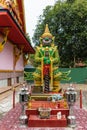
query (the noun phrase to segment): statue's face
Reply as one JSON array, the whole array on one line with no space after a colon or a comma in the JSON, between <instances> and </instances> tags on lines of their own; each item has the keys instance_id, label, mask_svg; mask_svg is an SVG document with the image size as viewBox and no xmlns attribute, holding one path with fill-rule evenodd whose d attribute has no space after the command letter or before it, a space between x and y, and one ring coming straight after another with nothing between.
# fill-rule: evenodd
<instances>
[{"instance_id":1,"label":"statue's face","mask_svg":"<svg viewBox=\"0 0 87 130\"><path fill-rule=\"evenodd\" d=\"M43 46L50 46L52 41L52 38L46 37L42 39Z\"/></svg>"}]
</instances>

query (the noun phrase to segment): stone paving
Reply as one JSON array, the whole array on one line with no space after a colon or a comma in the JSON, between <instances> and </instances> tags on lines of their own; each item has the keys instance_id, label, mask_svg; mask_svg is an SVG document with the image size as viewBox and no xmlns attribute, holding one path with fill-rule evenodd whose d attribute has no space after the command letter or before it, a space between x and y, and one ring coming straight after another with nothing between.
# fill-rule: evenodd
<instances>
[{"instance_id":1,"label":"stone paving","mask_svg":"<svg viewBox=\"0 0 87 130\"><path fill-rule=\"evenodd\" d=\"M6 97L2 100L0 100L0 120L11 108L12 110L13 104L13 97L12 92L7 98L7 94ZM19 94L20 93L16 92L15 101L15 105L19 100Z\"/></svg>"},{"instance_id":2,"label":"stone paving","mask_svg":"<svg viewBox=\"0 0 87 130\"><path fill-rule=\"evenodd\" d=\"M72 130L72 128L66 127L68 128L48 128L50 127L42 128L44 127L38 128L30 128L26 126L26 127L21 126L19 122L19 117L21 113L21 107L19 103L18 103L14 109L10 109L12 108L12 95L8 96L10 97L3 99L5 100L0 101L0 112L1 114L4 113L4 117L0 120L0 130ZM76 117L76 128L74 128L74 130L87 130L87 108L86 110L87 106L86 108L87 100L86 101L87 97L87 86L85 85L76 85L75 87L78 93L77 98L77 102L74 107L74 113ZM83 109L80 109L79 106L79 89L80 89L84 90L82 91L83 95ZM61 86L65 87L63 88L65 89L70 86L67 84L62 84ZM19 100L18 93L16 93L16 104Z\"/></svg>"},{"instance_id":3,"label":"stone paving","mask_svg":"<svg viewBox=\"0 0 87 130\"><path fill-rule=\"evenodd\" d=\"M42 128L44 127L39 128L35 127L36 128L30 128L26 126L25 127L21 125L20 126L19 117L21 113L21 105L18 103L15 108L10 110L2 119L0 122L0 130L72 130L72 128L66 127L68 128L56 128L58 127L52 128L46 127ZM83 110L85 109L80 109L78 105L76 104L75 103L74 109L74 113L76 117L76 128L73 129L75 130L87 130L87 111Z\"/></svg>"}]
</instances>

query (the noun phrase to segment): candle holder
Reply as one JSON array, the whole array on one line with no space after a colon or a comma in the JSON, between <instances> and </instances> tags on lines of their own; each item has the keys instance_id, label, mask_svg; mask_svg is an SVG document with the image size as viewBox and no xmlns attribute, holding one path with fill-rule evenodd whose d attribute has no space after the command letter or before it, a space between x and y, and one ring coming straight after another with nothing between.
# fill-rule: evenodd
<instances>
[{"instance_id":1,"label":"candle holder","mask_svg":"<svg viewBox=\"0 0 87 130\"><path fill-rule=\"evenodd\" d=\"M20 91L19 96L19 101L21 105L22 108L20 118L19 116L20 123L22 126L26 126L28 121L28 118L25 112L26 103L28 103L29 99L29 94L28 89L24 83Z\"/></svg>"},{"instance_id":2,"label":"candle holder","mask_svg":"<svg viewBox=\"0 0 87 130\"><path fill-rule=\"evenodd\" d=\"M66 95L66 99L68 103L70 111L69 114L68 119L68 123L69 127L73 127L72 128L76 127L76 118L73 112L73 108L74 104L76 101L76 97L77 93L72 85L71 83L65 94Z\"/></svg>"}]
</instances>

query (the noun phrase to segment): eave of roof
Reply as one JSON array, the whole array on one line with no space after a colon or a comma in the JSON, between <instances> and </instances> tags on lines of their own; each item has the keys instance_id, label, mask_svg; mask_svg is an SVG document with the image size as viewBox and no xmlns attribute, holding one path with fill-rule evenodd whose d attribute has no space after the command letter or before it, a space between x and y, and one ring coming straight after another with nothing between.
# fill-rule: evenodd
<instances>
[{"instance_id":1,"label":"eave of roof","mask_svg":"<svg viewBox=\"0 0 87 130\"><path fill-rule=\"evenodd\" d=\"M0 31L2 31L2 28L8 27L10 30L8 37L9 40L12 41L13 44L16 44L20 49L21 47L22 45L23 47L23 51L26 53L31 53L31 54L35 53L35 51L28 40L27 39L24 33L15 20L11 14L8 9L0 9Z\"/></svg>"}]
</instances>

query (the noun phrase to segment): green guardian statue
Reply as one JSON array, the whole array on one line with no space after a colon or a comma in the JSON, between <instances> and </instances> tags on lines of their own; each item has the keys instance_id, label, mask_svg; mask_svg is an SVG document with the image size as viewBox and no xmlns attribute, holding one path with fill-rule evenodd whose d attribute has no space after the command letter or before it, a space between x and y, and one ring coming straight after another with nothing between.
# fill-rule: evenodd
<instances>
[{"instance_id":1,"label":"green guardian statue","mask_svg":"<svg viewBox=\"0 0 87 130\"><path fill-rule=\"evenodd\" d=\"M68 76L70 72L71 71L65 72L60 72L58 68L58 67L60 60L58 51L57 47L54 43L54 41L55 37L53 36L52 35L49 30L48 25L47 23L45 29L45 30L41 37L40 38L40 45L36 47L35 62L37 63L37 67L36 70L33 75L34 75L35 87L41 87L42 85L43 89L43 92L47 93L51 91L52 92L59 92L61 88L60 87L60 81L64 79L69 80L70 78Z\"/></svg>"}]
</instances>

